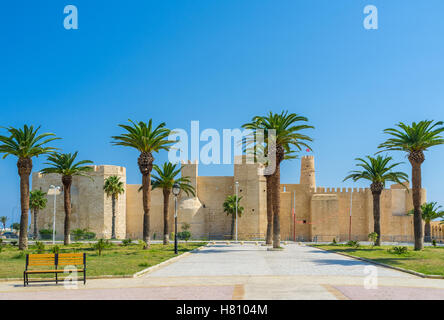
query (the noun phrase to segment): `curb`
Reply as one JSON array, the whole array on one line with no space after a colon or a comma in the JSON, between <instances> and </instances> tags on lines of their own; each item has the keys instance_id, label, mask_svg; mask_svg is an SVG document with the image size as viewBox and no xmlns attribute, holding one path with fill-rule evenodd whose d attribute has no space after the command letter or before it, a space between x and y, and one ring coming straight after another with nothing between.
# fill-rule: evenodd
<instances>
[{"instance_id":1,"label":"curb","mask_svg":"<svg viewBox=\"0 0 444 320\"><path fill-rule=\"evenodd\" d=\"M134 278L138 278L142 276L143 275L148 274L157 270L158 269L165 267L170 264L175 262L191 254L201 250L203 248L207 246L209 244L205 245L184 253L178 256L174 257L171 258L156 265L147 268L136 273L129 277Z\"/></svg>"},{"instance_id":2,"label":"curb","mask_svg":"<svg viewBox=\"0 0 444 320\"><path fill-rule=\"evenodd\" d=\"M366 262L380 266L387 268L392 269L406 273L408 273L422 278L437 279L444 279L444 276L440 275L428 275L418 272L411 270L398 267L389 265L372 260L364 258L354 256L343 253L325 249L314 246L311 246L311 247L328 252L338 254L347 257Z\"/></svg>"}]
</instances>

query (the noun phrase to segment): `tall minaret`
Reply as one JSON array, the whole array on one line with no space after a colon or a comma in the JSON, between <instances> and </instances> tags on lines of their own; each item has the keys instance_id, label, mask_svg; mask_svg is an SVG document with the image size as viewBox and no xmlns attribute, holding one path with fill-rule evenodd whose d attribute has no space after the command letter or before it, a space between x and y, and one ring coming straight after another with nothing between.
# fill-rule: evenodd
<instances>
[{"instance_id":1,"label":"tall minaret","mask_svg":"<svg viewBox=\"0 0 444 320\"><path fill-rule=\"evenodd\" d=\"M315 172L314 157L312 156L303 156L301 160L301 167L300 184L308 186L310 188L316 188Z\"/></svg>"}]
</instances>

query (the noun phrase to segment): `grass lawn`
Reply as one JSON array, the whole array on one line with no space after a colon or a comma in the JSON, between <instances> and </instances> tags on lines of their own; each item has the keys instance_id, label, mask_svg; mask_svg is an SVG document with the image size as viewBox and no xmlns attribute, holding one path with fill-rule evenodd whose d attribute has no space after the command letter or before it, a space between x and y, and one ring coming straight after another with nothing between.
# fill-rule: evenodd
<instances>
[{"instance_id":1,"label":"grass lawn","mask_svg":"<svg viewBox=\"0 0 444 320\"><path fill-rule=\"evenodd\" d=\"M103 251L100 257L96 250L92 248L91 244L80 243L76 243L69 246L60 246L60 253L70 253L75 252L87 254L87 276L114 275L131 275L148 267L158 264L175 256L173 244L165 246L161 244L152 244L149 250L143 250L139 244L132 244L125 246L114 244ZM22 278L25 267L25 261L26 253L37 253L35 246L31 246L24 252L20 252L17 247L13 247L9 245L4 247L0 253L0 278ZM191 242L187 244L180 243L178 247L179 255L192 250L205 244L204 242ZM45 249L45 253L50 253L53 245L46 245ZM45 277L43 274L39 277Z\"/></svg>"},{"instance_id":2,"label":"grass lawn","mask_svg":"<svg viewBox=\"0 0 444 320\"><path fill-rule=\"evenodd\" d=\"M361 246L357 248L339 244L340 245L312 245L315 247L346 254L352 256L364 258L389 265L411 270L429 275L444 275L444 247L426 247L421 251L414 251L412 247L408 247L408 252L402 254L398 254L386 251L394 246L380 246L382 247Z\"/></svg>"}]
</instances>

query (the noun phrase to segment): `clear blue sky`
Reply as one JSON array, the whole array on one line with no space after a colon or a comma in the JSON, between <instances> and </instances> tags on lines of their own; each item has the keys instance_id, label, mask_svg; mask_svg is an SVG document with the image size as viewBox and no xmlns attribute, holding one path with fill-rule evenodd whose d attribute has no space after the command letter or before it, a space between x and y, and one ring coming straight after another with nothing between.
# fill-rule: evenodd
<instances>
[{"instance_id":1,"label":"clear blue sky","mask_svg":"<svg viewBox=\"0 0 444 320\"><path fill-rule=\"evenodd\" d=\"M400 121L408 122L425 119L444 120L444 41L443 1L371 0L234 0L152 1L148 0L114 1L15 1L3 2L0 9L0 126L42 125L42 132L51 131L64 139L54 144L67 152L79 150L79 157L99 163L127 166L128 183L140 183L136 151L110 145L110 136L121 133L117 125L128 119L166 121L169 127L189 129L191 120L199 120L201 128L237 128L253 116L285 109L305 115L316 128L313 132L318 185L332 187L350 187L341 181L353 166L355 157L374 153L378 144L384 140L382 130ZM15 158L0 159L0 215L16 216L11 219L18 222L19 184ZM442 162L444 151L444 145L427 153L423 171L423 184L428 190L428 199L444 203ZM379 8L379 30L368 31L363 28L363 7L370 3ZM75 4L79 11L79 30L65 30L63 9L66 4ZM296 183L299 178L299 160L283 164L282 183ZM200 175L232 175L232 167L226 165L200 166ZM34 171L42 168L45 157L34 160ZM403 154L395 153L396 160L407 161ZM158 162L166 160L166 154L155 155ZM410 167L407 162L403 167L410 175Z\"/></svg>"}]
</instances>

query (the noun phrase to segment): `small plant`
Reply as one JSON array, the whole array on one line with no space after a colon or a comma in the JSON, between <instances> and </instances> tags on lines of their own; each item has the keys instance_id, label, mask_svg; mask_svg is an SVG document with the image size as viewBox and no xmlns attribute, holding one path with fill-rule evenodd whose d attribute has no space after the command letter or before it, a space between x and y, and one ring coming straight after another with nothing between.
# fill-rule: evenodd
<instances>
[{"instance_id":1,"label":"small plant","mask_svg":"<svg viewBox=\"0 0 444 320\"><path fill-rule=\"evenodd\" d=\"M132 239L124 239L123 241L122 239L122 244L123 246L127 246L131 244L132 243Z\"/></svg>"},{"instance_id":2,"label":"small plant","mask_svg":"<svg viewBox=\"0 0 444 320\"><path fill-rule=\"evenodd\" d=\"M333 238L332 244L335 245L337 244L336 238Z\"/></svg>"},{"instance_id":3,"label":"small plant","mask_svg":"<svg viewBox=\"0 0 444 320\"><path fill-rule=\"evenodd\" d=\"M358 248L360 245L359 241L355 240L349 240L346 244L346 245L351 247Z\"/></svg>"},{"instance_id":4,"label":"small plant","mask_svg":"<svg viewBox=\"0 0 444 320\"><path fill-rule=\"evenodd\" d=\"M145 262L146 263L141 263L137 266L142 267L148 267L149 265L149 264Z\"/></svg>"},{"instance_id":5,"label":"small plant","mask_svg":"<svg viewBox=\"0 0 444 320\"><path fill-rule=\"evenodd\" d=\"M110 246L110 242L107 240L103 239L99 239L97 242L92 245L92 247L96 250L97 250L99 256L103 255L102 254L102 251L106 249L106 248Z\"/></svg>"},{"instance_id":6,"label":"small plant","mask_svg":"<svg viewBox=\"0 0 444 320\"><path fill-rule=\"evenodd\" d=\"M400 247L402 246L396 246L391 249L388 249L388 252L398 254L404 254L408 252L408 248L406 246Z\"/></svg>"},{"instance_id":7,"label":"small plant","mask_svg":"<svg viewBox=\"0 0 444 320\"><path fill-rule=\"evenodd\" d=\"M375 246L378 239L378 234L375 232L371 232L373 233L369 233L368 236L369 241L373 242L373 245L371 246Z\"/></svg>"},{"instance_id":8,"label":"small plant","mask_svg":"<svg viewBox=\"0 0 444 320\"><path fill-rule=\"evenodd\" d=\"M182 225L182 231L189 231L189 230L191 227L189 223L184 222Z\"/></svg>"},{"instance_id":9,"label":"small plant","mask_svg":"<svg viewBox=\"0 0 444 320\"><path fill-rule=\"evenodd\" d=\"M45 247L44 243L40 241L36 241L35 244L36 249L38 254L40 254L44 253L45 249Z\"/></svg>"},{"instance_id":10,"label":"small plant","mask_svg":"<svg viewBox=\"0 0 444 320\"><path fill-rule=\"evenodd\" d=\"M188 231L182 231L177 234L178 239L183 240L185 240L187 242L191 237L191 233Z\"/></svg>"},{"instance_id":11,"label":"small plant","mask_svg":"<svg viewBox=\"0 0 444 320\"><path fill-rule=\"evenodd\" d=\"M157 240L156 239L157 234L155 232L153 235L153 240Z\"/></svg>"},{"instance_id":12,"label":"small plant","mask_svg":"<svg viewBox=\"0 0 444 320\"><path fill-rule=\"evenodd\" d=\"M17 255L13 256L13 259L21 259L25 257L26 253L23 251L19 251L19 253Z\"/></svg>"},{"instance_id":13,"label":"small plant","mask_svg":"<svg viewBox=\"0 0 444 320\"><path fill-rule=\"evenodd\" d=\"M17 245L17 241L12 241L9 243L13 246L16 246Z\"/></svg>"},{"instance_id":14,"label":"small plant","mask_svg":"<svg viewBox=\"0 0 444 320\"><path fill-rule=\"evenodd\" d=\"M141 240L138 241L139 246L143 249L146 249L147 247L147 243L145 241Z\"/></svg>"},{"instance_id":15,"label":"small plant","mask_svg":"<svg viewBox=\"0 0 444 320\"><path fill-rule=\"evenodd\" d=\"M51 252L51 253L55 254L59 254L60 252L60 246L56 245L52 247Z\"/></svg>"},{"instance_id":16,"label":"small plant","mask_svg":"<svg viewBox=\"0 0 444 320\"><path fill-rule=\"evenodd\" d=\"M432 240L432 244L435 248L437 245L437 243L435 239Z\"/></svg>"},{"instance_id":17,"label":"small plant","mask_svg":"<svg viewBox=\"0 0 444 320\"><path fill-rule=\"evenodd\" d=\"M1 253L4 245L3 242L3 239L0 239L0 251Z\"/></svg>"},{"instance_id":18,"label":"small plant","mask_svg":"<svg viewBox=\"0 0 444 320\"><path fill-rule=\"evenodd\" d=\"M78 241L83 239L84 237L84 233L87 231L83 229L74 229L76 230L72 230L71 233L74 239L74 241Z\"/></svg>"}]
</instances>

